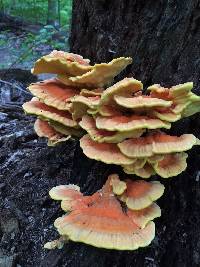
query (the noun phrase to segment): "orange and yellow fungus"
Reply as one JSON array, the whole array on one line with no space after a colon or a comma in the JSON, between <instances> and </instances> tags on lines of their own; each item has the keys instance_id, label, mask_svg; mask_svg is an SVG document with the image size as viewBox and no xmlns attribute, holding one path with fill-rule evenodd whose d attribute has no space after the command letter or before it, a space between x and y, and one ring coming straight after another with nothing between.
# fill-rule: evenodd
<instances>
[{"instance_id":1,"label":"orange and yellow fungus","mask_svg":"<svg viewBox=\"0 0 200 267\"><path fill-rule=\"evenodd\" d=\"M30 92L44 103L49 106L55 107L56 109L63 110L69 110L71 106L71 98L76 95L78 95L80 90L75 89L77 88L66 86L55 79L49 79L51 80L46 80L42 82L38 82L30 85L28 88Z\"/></svg>"},{"instance_id":2,"label":"orange and yellow fungus","mask_svg":"<svg viewBox=\"0 0 200 267\"><path fill-rule=\"evenodd\" d=\"M143 84L139 81L133 78L124 78L124 79L107 88L103 93L101 97L101 105L110 105L114 102L113 99L115 95L120 96L131 96L140 91L143 89Z\"/></svg>"},{"instance_id":3,"label":"orange and yellow fungus","mask_svg":"<svg viewBox=\"0 0 200 267\"><path fill-rule=\"evenodd\" d=\"M138 157L138 158L149 157L153 156L155 154L166 154L186 151L190 149L195 145L197 144L197 139L194 135L190 134L184 134L179 137L175 136L171 136L161 132L157 132L157 133L150 134L145 136L145 137L134 138L128 139L118 144L118 146L123 154L129 157L135 158Z\"/></svg>"},{"instance_id":4,"label":"orange and yellow fungus","mask_svg":"<svg viewBox=\"0 0 200 267\"><path fill-rule=\"evenodd\" d=\"M122 57L114 59L110 62L90 65L90 60L86 59L79 55L56 50L37 61L33 69L33 74L46 73L58 74L56 78L29 85L29 89L34 96L32 100L22 105L26 113L36 115L40 120L36 121L35 128L38 135L48 138L48 144L53 145L65 140L72 136L82 137L80 143L84 153L87 157L101 161L108 164L119 164L127 174L133 174L143 178L148 178L155 174L165 178L177 175L185 170L187 154L182 152L189 150L195 145L199 145L200 141L190 133L179 136L171 136L160 131L160 129L171 129L171 123L194 114L200 111L200 97L192 93L193 83L189 82L166 88L156 84L147 88L147 94L143 94L143 86L142 82L133 78L125 78L118 82L113 84L113 79L128 65L132 63L132 59L128 57Z\"/></svg>"},{"instance_id":5,"label":"orange and yellow fungus","mask_svg":"<svg viewBox=\"0 0 200 267\"><path fill-rule=\"evenodd\" d=\"M80 75L81 75L91 70L93 68L89 64L90 61L87 59L83 59L83 57L82 56L71 53L60 51L53 50L49 55L44 56L36 61L34 68L32 69L32 73L35 74L48 73L73 76Z\"/></svg>"},{"instance_id":6,"label":"orange and yellow fungus","mask_svg":"<svg viewBox=\"0 0 200 267\"><path fill-rule=\"evenodd\" d=\"M171 125L170 123L163 121L159 119L153 118L146 116L132 115L126 116L128 115L118 115L120 116L105 117L101 116L97 116L96 119L96 125L98 129L102 129L110 131L121 131L119 132L128 131L142 129L154 129L163 128L170 129Z\"/></svg>"},{"instance_id":7,"label":"orange and yellow fungus","mask_svg":"<svg viewBox=\"0 0 200 267\"><path fill-rule=\"evenodd\" d=\"M121 184L118 175L109 175L107 182L101 190L91 196L81 196L79 202L75 200L76 204L72 209L68 209L69 213L57 219L54 224L62 238L52 242L48 242L45 246L46 248L51 249L57 247L64 242L71 240L75 242L82 242L96 247L120 250L134 250L140 247L144 247L149 245L155 236L155 226L153 219L160 216L161 214L160 208L156 204L149 201L150 204L139 210L131 210L127 207L126 209L122 207L121 203L112 188L117 188L117 193L119 193L118 188L122 192L131 190L133 195L137 198L145 199L145 194L150 200L154 199L158 199L158 195L163 195L158 191L164 190L158 185L153 185L153 181L148 187L142 183L138 186L139 181L133 182L128 181ZM59 199L63 201L63 192L60 198L56 192L56 199ZM126 189L123 184L128 184ZM67 198L67 193L64 193L65 198ZM71 194L67 199L72 199ZM135 189L132 188L135 184Z\"/></svg>"},{"instance_id":8,"label":"orange and yellow fungus","mask_svg":"<svg viewBox=\"0 0 200 267\"><path fill-rule=\"evenodd\" d=\"M107 63L95 64L90 71L82 75L77 76L73 77L71 77L68 79L76 84L78 84L92 88L103 87L112 83L115 76L117 75L130 64L132 63L132 59L128 57L127 58L123 57L119 57L121 58L113 59L111 62Z\"/></svg>"},{"instance_id":9,"label":"orange and yellow fungus","mask_svg":"<svg viewBox=\"0 0 200 267\"><path fill-rule=\"evenodd\" d=\"M67 111L62 111L57 109L53 107L48 106L45 104L39 101L34 99L34 100L27 102L23 104L23 108L27 114L37 115L46 120L50 120L55 121L66 126L71 127L77 127L78 125L78 123L72 119L72 118L71 114Z\"/></svg>"},{"instance_id":10,"label":"orange and yellow fungus","mask_svg":"<svg viewBox=\"0 0 200 267\"><path fill-rule=\"evenodd\" d=\"M123 165L132 164L136 159L126 157L124 154L122 154L116 144L108 143L99 143L92 140L89 136L90 135L84 135L80 140L80 147L82 148L83 152L88 158L103 162L109 164Z\"/></svg>"},{"instance_id":11,"label":"orange and yellow fungus","mask_svg":"<svg viewBox=\"0 0 200 267\"><path fill-rule=\"evenodd\" d=\"M167 178L179 175L182 172L187 168L187 164L186 160L188 156L187 153L181 152L183 153L180 153L166 154L163 159L152 164L152 166L157 174L163 178Z\"/></svg>"},{"instance_id":12,"label":"orange and yellow fungus","mask_svg":"<svg viewBox=\"0 0 200 267\"><path fill-rule=\"evenodd\" d=\"M96 110L98 106L100 100L100 96L91 96L85 97L87 96L77 95L79 96L75 96L72 100L71 110L73 119L75 120L80 119L86 114L88 109L92 110Z\"/></svg>"},{"instance_id":13,"label":"orange and yellow fungus","mask_svg":"<svg viewBox=\"0 0 200 267\"><path fill-rule=\"evenodd\" d=\"M47 121L44 121L40 119L37 119L34 124L34 129L36 133L39 137L44 137L48 139L48 144L49 146L53 146L61 142L64 142L68 140L71 136L69 135L65 136L62 134L58 132L51 126L49 124Z\"/></svg>"},{"instance_id":14,"label":"orange and yellow fungus","mask_svg":"<svg viewBox=\"0 0 200 267\"><path fill-rule=\"evenodd\" d=\"M88 115L84 115L82 118L81 122L78 124L80 125L82 129L86 130L87 132L94 141L101 143L105 142L108 143L116 143L120 142L125 139L128 138L134 137L138 137L142 135L144 131L144 129L135 130L129 131L120 132L116 131L110 131L97 129L96 126L95 119Z\"/></svg>"},{"instance_id":15,"label":"orange and yellow fungus","mask_svg":"<svg viewBox=\"0 0 200 267\"><path fill-rule=\"evenodd\" d=\"M120 197L121 200L126 203L127 207L132 210L140 210L145 208L151 205L151 204L162 196L164 192L164 187L160 182L156 181L152 182L148 182L141 180L131 181L133 180L125 180L127 188L126 190Z\"/></svg>"}]
</instances>

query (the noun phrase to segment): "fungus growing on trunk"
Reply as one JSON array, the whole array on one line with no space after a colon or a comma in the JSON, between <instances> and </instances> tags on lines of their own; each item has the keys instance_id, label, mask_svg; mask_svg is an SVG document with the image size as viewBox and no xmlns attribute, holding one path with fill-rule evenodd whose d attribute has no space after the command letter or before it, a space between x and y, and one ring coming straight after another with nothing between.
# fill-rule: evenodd
<instances>
[{"instance_id":1,"label":"fungus growing on trunk","mask_svg":"<svg viewBox=\"0 0 200 267\"><path fill-rule=\"evenodd\" d=\"M81 75L91 70L93 68L89 64L90 61L87 59L83 59L83 57L79 55L74 54L61 51L58 51L54 50L48 55L44 56L36 61L34 68L32 69L32 73L35 74L47 73L60 74L68 75L72 76Z\"/></svg>"},{"instance_id":2,"label":"fungus growing on trunk","mask_svg":"<svg viewBox=\"0 0 200 267\"><path fill-rule=\"evenodd\" d=\"M130 131L126 131L122 132L112 131L100 130L96 128L96 126L95 119L90 116L86 115L82 117L82 119L79 124L80 125L82 129L86 130L90 137L95 141L101 143L105 142L108 143L116 143L120 142L126 138L137 137L141 136L144 132L146 130L142 129Z\"/></svg>"},{"instance_id":3,"label":"fungus growing on trunk","mask_svg":"<svg viewBox=\"0 0 200 267\"><path fill-rule=\"evenodd\" d=\"M42 82L38 82L30 85L28 88L31 93L36 97L46 104L46 105L54 107L57 109L62 110L69 110L71 105L71 99L73 96L78 95L80 90L75 89L77 88L72 87L68 87L58 81L59 80L53 79L49 79L51 80L46 80Z\"/></svg>"},{"instance_id":4,"label":"fungus growing on trunk","mask_svg":"<svg viewBox=\"0 0 200 267\"><path fill-rule=\"evenodd\" d=\"M130 181L124 182L120 181L119 176L114 174L109 176L107 181L101 190L91 196L84 196L78 191L63 186L54 188L50 191L50 195L57 199L64 201L72 201L76 204L67 209L65 209L71 212L57 219L54 224L61 236L66 240L71 240L77 242L82 242L97 247L121 250L134 250L149 245L155 236L155 225L152 220L161 215L160 208L156 204L151 202L149 206L136 211L131 210L127 207L126 209L122 208L121 204L117 196L114 195L114 188L118 194L120 190L123 193L125 189L127 190L135 191L135 195L141 195L145 200L145 194L150 195L157 199L158 197L158 189L153 183L147 188L138 187L137 182L132 182L132 185ZM51 248L57 247L48 242L44 247ZM132 188L135 184L135 189Z\"/></svg>"},{"instance_id":5,"label":"fungus growing on trunk","mask_svg":"<svg viewBox=\"0 0 200 267\"><path fill-rule=\"evenodd\" d=\"M87 110L89 109L93 110L97 109L100 100L100 96L87 96L77 95L79 96L75 96L72 100L71 110L73 119L75 120L80 119L86 114L87 114Z\"/></svg>"},{"instance_id":6,"label":"fungus growing on trunk","mask_svg":"<svg viewBox=\"0 0 200 267\"><path fill-rule=\"evenodd\" d=\"M95 64L90 71L82 75L74 77L71 77L68 79L76 84L80 84L87 87L97 88L98 87L104 87L105 85L109 85L113 80L113 78L117 75L125 68L130 64L132 63L132 59L128 57L127 58L123 57L119 57L121 58L113 59L111 62L107 63Z\"/></svg>"},{"instance_id":7,"label":"fungus growing on trunk","mask_svg":"<svg viewBox=\"0 0 200 267\"><path fill-rule=\"evenodd\" d=\"M170 129L171 123L180 119L185 116L192 115L199 110L198 104L200 97L191 92L194 83L188 83L182 84L168 88L161 87L160 85L152 85L147 90L149 95L142 94L143 84L139 81L133 78L125 78L104 90L101 87L110 83L116 75L133 60L123 57L115 59L108 63L96 64L93 66L89 65L89 60L85 60L81 56L60 51L53 51L53 52L37 61L33 71L40 73L46 72L58 74L57 79L48 80L41 83L32 84L28 89L38 98L23 105L24 110L28 113L36 115L42 119L49 121L46 125L65 137L71 136L82 136L84 132L79 129L79 126L89 134L80 139L80 142L83 152L90 158L98 160L110 164L114 164L121 165L125 173L137 175L144 178L148 178L156 173L163 177L178 174L186 168L186 156L180 153L191 149L193 145L199 144L199 142L192 134L186 134L179 137L167 135L163 132L151 132L151 130L160 129ZM178 165L169 160L172 156L177 159ZM151 161L155 155L161 156Z\"/></svg>"},{"instance_id":8,"label":"fungus growing on trunk","mask_svg":"<svg viewBox=\"0 0 200 267\"><path fill-rule=\"evenodd\" d=\"M186 151L190 149L195 145L197 144L197 140L195 136L191 134L184 134L179 137L175 136L171 136L166 134L162 132L157 132L152 134L151 134L144 136L146 137L132 138L124 141L118 144L118 146L121 152L126 156L135 158L136 157L140 158L141 157L150 157L154 155L155 154L166 154Z\"/></svg>"},{"instance_id":9,"label":"fungus growing on trunk","mask_svg":"<svg viewBox=\"0 0 200 267\"><path fill-rule=\"evenodd\" d=\"M57 74L56 78L29 85L29 89L34 96L32 100L24 104L23 108L27 114L32 114L38 117L35 123L35 130L38 136L48 138L48 144L53 145L68 140L70 136L81 137L80 144L84 154L89 158L109 164L115 164L121 166L125 173L144 178L148 178L155 174L165 178L176 176L185 170L187 166L187 155L184 151L190 150L194 145L199 145L200 141L193 134L184 134L180 136L172 136L160 131L161 128L170 129L172 123L184 117L190 116L200 111L200 97L192 93L193 83L187 83L165 88L157 84L147 88L147 95L143 91L143 83L133 78L125 78L118 82L111 85L115 76L119 74L126 66L132 63L132 59L128 57L117 58L108 63L89 65L89 60L78 55L61 51L54 51L48 55L44 56L36 62L32 72L36 74L43 73L50 73ZM56 200L61 200L61 207L67 214L55 221L55 225L61 235L60 239L46 243L45 248L62 247L67 240L82 242L98 247L121 250L132 250L149 245L154 237L155 233L155 226L152 220L161 215L160 207L153 202L161 197L164 191L164 187L159 181L149 182L141 180L129 180L121 181L116 173L109 176L107 181L103 188L90 196L85 196L80 192L80 188L74 185L54 187L50 192L50 196Z\"/></svg>"},{"instance_id":10,"label":"fungus growing on trunk","mask_svg":"<svg viewBox=\"0 0 200 267\"><path fill-rule=\"evenodd\" d=\"M53 107L48 106L45 104L41 102L34 99L33 101L30 101L23 104L23 108L27 114L30 114L39 116L42 118L49 120L55 121L69 127L77 127L78 125L78 123L72 119L72 118L71 114L67 111L62 111L57 109Z\"/></svg>"},{"instance_id":11,"label":"fungus growing on trunk","mask_svg":"<svg viewBox=\"0 0 200 267\"><path fill-rule=\"evenodd\" d=\"M133 180L125 180L127 188L125 192L120 196L120 200L121 200L126 203L127 207L132 210L140 210L145 208L151 205L151 204L162 196L164 192L164 187L160 182L156 181L152 182L148 182L141 180L131 181Z\"/></svg>"},{"instance_id":12,"label":"fungus growing on trunk","mask_svg":"<svg viewBox=\"0 0 200 267\"><path fill-rule=\"evenodd\" d=\"M126 156L122 154L116 144L106 143L99 143L92 140L89 136L90 135L84 135L80 140L80 147L82 148L83 152L88 158L97 160L108 164L125 165L133 163L136 159L126 157Z\"/></svg>"},{"instance_id":13,"label":"fungus growing on trunk","mask_svg":"<svg viewBox=\"0 0 200 267\"><path fill-rule=\"evenodd\" d=\"M170 123L159 120L161 119L151 118L146 116L132 115L128 116L124 115L119 115L121 116L105 117L101 116L97 116L96 121L96 125L98 129L102 129L110 131L121 131L119 132L128 131L142 129L154 129L163 128L170 129L171 125Z\"/></svg>"},{"instance_id":14,"label":"fungus growing on trunk","mask_svg":"<svg viewBox=\"0 0 200 267\"><path fill-rule=\"evenodd\" d=\"M34 129L36 133L39 137L44 137L48 139L48 144L49 146L53 146L61 142L64 142L68 140L71 136L69 135L65 136L58 132L51 126L49 124L47 121L44 121L40 119L35 120Z\"/></svg>"}]
</instances>

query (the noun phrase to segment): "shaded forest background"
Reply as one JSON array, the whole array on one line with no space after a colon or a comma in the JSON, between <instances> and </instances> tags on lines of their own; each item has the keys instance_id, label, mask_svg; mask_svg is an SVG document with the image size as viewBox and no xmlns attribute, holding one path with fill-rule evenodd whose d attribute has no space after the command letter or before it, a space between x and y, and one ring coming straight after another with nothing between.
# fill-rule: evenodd
<instances>
[{"instance_id":1,"label":"shaded forest background","mask_svg":"<svg viewBox=\"0 0 200 267\"><path fill-rule=\"evenodd\" d=\"M1 60L0 65L0 69L19 67L25 69L30 69L30 65L38 58L54 49L67 50L69 49L68 41L71 22L72 4L72 0L26 0L22 1L18 0L0 0L0 54Z\"/></svg>"}]
</instances>

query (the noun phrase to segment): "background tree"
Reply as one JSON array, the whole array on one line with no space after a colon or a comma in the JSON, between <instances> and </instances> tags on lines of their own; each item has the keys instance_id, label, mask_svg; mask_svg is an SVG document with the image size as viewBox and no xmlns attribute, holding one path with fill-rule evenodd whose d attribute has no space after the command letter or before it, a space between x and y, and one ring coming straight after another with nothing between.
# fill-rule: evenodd
<instances>
[{"instance_id":1,"label":"background tree","mask_svg":"<svg viewBox=\"0 0 200 267\"><path fill-rule=\"evenodd\" d=\"M48 0L48 11L47 20L47 24L55 25L55 27L58 23L58 1L56 0Z\"/></svg>"}]
</instances>

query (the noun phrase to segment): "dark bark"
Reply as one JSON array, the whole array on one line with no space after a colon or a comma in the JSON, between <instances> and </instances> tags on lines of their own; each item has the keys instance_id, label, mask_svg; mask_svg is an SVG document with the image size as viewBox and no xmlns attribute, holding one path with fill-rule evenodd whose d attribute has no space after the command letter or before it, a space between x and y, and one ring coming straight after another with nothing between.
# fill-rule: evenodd
<instances>
[{"instance_id":1,"label":"dark bark","mask_svg":"<svg viewBox=\"0 0 200 267\"><path fill-rule=\"evenodd\" d=\"M199 0L172 0L168 1L164 0L151 0L147 1L143 0L118 0L114 1L100 0L96 1L88 0L74 0L72 21L71 48L73 52L79 53L84 56L90 58L95 62L107 61L115 57L122 56L132 56L134 60L132 66L127 68L125 74L133 74L136 78L141 80L146 84L158 83L171 84L194 80L196 88L199 80L200 68L199 60L200 20L200 4Z\"/></svg>"}]
</instances>

